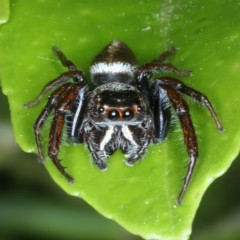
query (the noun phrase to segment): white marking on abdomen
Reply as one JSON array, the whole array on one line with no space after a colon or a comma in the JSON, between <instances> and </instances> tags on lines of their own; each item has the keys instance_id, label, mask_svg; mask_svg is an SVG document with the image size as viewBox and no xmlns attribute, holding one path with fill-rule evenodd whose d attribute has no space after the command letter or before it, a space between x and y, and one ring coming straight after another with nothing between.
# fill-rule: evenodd
<instances>
[{"instance_id":1,"label":"white marking on abdomen","mask_svg":"<svg viewBox=\"0 0 240 240\"><path fill-rule=\"evenodd\" d=\"M91 66L90 71L91 75L93 75L99 73L112 73L110 74L119 73L127 73L133 76L135 71L135 66L132 65L128 63L121 62L117 62L109 63L101 62L99 63L95 63L95 64Z\"/></svg>"},{"instance_id":2,"label":"white marking on abdomen","mask_svg":"<svg viewBox=\"0 0 240 240\"><path fill-rule=\"evenodd\" d=\"M101 142L100 145L100 150L104 150L105 146L110 140L114 131L114 127L112 126L110 126L107 130L104 137Z\"/></svg>"}]
</instances>

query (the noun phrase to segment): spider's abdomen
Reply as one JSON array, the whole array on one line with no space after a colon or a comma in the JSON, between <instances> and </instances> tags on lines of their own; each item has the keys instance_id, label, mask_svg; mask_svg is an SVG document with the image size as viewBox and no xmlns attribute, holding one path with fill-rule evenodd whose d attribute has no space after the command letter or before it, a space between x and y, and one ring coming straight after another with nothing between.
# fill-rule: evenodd
<instances>
[{"instance_id":1,"label":"spider's abdomen","mask_svg":"<svg viewBox=\"0 0 240 240\"><path fill-rule=\"evenodd\" d=\"M114 82L120 82L128 84L134 80L137 63L136 59L134 55L128 47L123 42L117 41L113 41L102 50L94 59L90 69L91 78L93 83L97 86L107 83Z\"/></svg>"}]
</instances>

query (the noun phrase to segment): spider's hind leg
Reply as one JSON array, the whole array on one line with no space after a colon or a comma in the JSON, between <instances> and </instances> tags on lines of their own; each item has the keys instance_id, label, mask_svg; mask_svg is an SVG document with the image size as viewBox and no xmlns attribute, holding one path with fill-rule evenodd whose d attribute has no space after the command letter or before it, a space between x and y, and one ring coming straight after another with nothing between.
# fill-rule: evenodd
<instances>
[{"instance_id":1,"label":"spider's hind leg","mask_svg":"<svg viewBox=\"0 0 240 240\"><path fill-rule=\"evenodd\" d=\"M171 46L169 49L164 52L157 58L152 61L154 64L154 62L157 63L162 63L175 53L175 51L178 49L174 46Z\"/></svg>"},{"instance_id":2,"label":"spider's hind leg","mask_svg":"<svg viewBox=\"0 0 240 240\"><path fill-rule=\"evenodd\" d=\"M47 93L52 90L56 88L60 85L69 82L72 78L74 81L74 82L82 84L82 85L86 85L85 77L83 72L78 70L77 69L73 63L67 59L66 58L65 56L57 47L53 47L53 49L57 55L63 65L69 68L69 71L62 74L58 77L54 79L44 86L43 90L40 93L37 97L36 99L31 102L24 104L24 107L29 108L38 104L46 94Z\"/></svg>"},{"instance_id":3,"label":"spider's hind leg","mask_svg":"<svg viewBox=\"0 0 240 240\"><path fill-rule=\"evenodd\" d=\"M175 47L171 47L168 51L166 51L163 53L156 59L151 62L144 65L138 67L137 71L136 84L137 89L142 93L145 99L149 99L149 82L150 82L152 78L154 73L163 72L169 72L174 73L178 76L183 77L189 76L193 73L190 71L184 71L180 70L173 65L169 63L164 63L164 62L168 57L174 53L176 49Z\"/></svg>"},{"instance_id":4,"label":"spider's hind leg","mask_svg":"<svg viewBox=\"0 0 240 240\"><path fill-rule=\"evenodd\" d=\"M53 46L52 49L55 53L61 62L63 66L68 67L69 71L73 71L77 70L77 68L71 61L67 59L63 52L57 47L55 46Z\"/></svg>"}]
</instances>

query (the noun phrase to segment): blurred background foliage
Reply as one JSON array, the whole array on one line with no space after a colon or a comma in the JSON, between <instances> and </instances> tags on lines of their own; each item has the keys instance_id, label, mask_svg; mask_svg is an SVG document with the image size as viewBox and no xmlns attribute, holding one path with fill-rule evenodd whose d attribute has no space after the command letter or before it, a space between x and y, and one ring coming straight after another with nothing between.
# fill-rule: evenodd
<instances>
[{"instance_id":1,"label":"blurred background foliage","mask_svg":"<svg viewBox=\"0 0 240 240\"><path fill-rule=\"evenodd\" d=\"M24 153L15 142L12 132L10 118L10 113L7 98L0 92L0 102L1 106L0 111L0 239L8 240L31 239L63 239L106 240L110 239L119 240L136 240L141 238L130 234L116 223L103 217L99 214L86 203L78 198L72 197L68 195L53 182L45 168L37 163L37 155ZM240 180L240 157L238 157L226 174L219 178L210 186L202 200L195 219L193 223L193 232L190 238L192 240L236 240L240 239L240 194L239 190Z\"/></svg>"}]
</instances>

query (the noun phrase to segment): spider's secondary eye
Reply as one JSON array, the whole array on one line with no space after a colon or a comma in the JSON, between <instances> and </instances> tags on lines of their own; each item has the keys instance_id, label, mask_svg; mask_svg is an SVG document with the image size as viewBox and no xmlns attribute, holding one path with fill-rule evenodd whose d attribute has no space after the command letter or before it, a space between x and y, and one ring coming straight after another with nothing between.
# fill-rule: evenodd
<instances>
[{"instance_id":1,"label":"spider's secondary eye","mask_svg":"<svg viewBox=\"0 0 240 240\"><path fill-rule=\"evenodd\" d=\"M104 108L103 107L99 107L98 110L99 113L103 113L104 112Z\"/></svg>"},{"instance_id":2,"label":"spider's secondary eye","mask_svg":"<svg viewBox=\"0 0 240 240\"><path fill-rule=\"evenodd\" d=\"M142 112L143 109L144 108L139 106L137 109L138 112Z\"/></svg>"},{"instance_id":3,"label":"spider's secondary eye","mask_svg":"<svg viewBox=\"0 0 240 240\"><path fill-rule=\"evenodd\" d=\"M110 120L117 120L119 117L119 113L115 110L113 110L109 112L108 117Z\"/></svg>"},{"instance_id":4,"label":"spider's secondary eye","mask_svg":"<svg viewBox=\"0 0 240 240\"><path fill-rule=\"evenodd\" d=\"M134 114L131 110L127 110L123 113L122 117L126 120L128 120L132 118Z\"/></svg>"}]
</instances>

